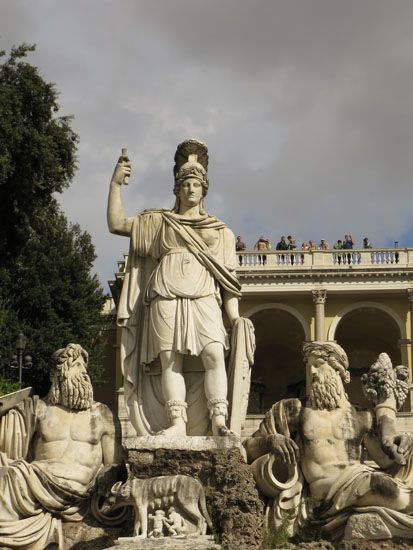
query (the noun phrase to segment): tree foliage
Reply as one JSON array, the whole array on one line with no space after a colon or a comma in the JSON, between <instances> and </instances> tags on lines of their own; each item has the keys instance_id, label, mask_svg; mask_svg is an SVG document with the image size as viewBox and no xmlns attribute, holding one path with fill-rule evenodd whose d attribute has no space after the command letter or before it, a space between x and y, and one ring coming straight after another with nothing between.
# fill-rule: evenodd
<instances>
[{"instance_id":1,"label":"tree foliage","mask_svg":"<svg viewBox=\"0 0 413 550\"><path fill-rule=\"evenodd\" d=\"M23 45L12 49L10 55L0 66L0 229L0 258L4 261L18 250L27 237L27 231L36 215L38 208L46 208L54 192L62 192L70 183L76 167L75 160L77 137L70 127L70 117L54 117L59 108L57 101L57 93L54 85L43 80L37 69L25 60L27 53L34 50L34 46Z\"/></svg>"},{"instance_id":2,"label":"tree foliage","mask_svg":"<svg viewBox=\"0 0 413 550\"><path fill-rule=\"evenodd\" d=\"M70 117L55 117L58 110L57 95L54 85L45 82L39 74L37 68L25 61L25 56L34 48L24 45L12 50L10 56L0 67L0 294L0 366L5 366L14 351L17 334L21 330L28 338L27 348L33 358L33 369L24 372L24 383L33 385L41 395L47 390L49 377L48 359L54 351L70 342L79 342L90 352L92 368L98 375L101 343L99 339L100 313L104 299L97 277L90 274L96 254L90 236L77 225L70 225L61 211L53 193L62 191L68 186L76 168L75 159L77 137L70 127Z\"/></svg>"}]
</instances>

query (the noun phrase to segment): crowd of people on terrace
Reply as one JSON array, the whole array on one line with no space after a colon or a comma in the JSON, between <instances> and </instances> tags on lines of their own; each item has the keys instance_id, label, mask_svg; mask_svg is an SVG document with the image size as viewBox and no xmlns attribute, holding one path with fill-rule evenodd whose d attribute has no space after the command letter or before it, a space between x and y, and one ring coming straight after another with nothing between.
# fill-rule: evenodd
<instances>
[{"instance_id":1,"label":"crowd of people on terrace","mask_svg":"<svg viewBox=\"0 0 413 550\"><path fill-rule=\"evenodd\" d=\"M275 251L299 250L307 252L312 252L316 250L330 250L331 248L327 240L323 238L321 239L319 244L317 246L314 240L304 241L301 246L297 246L295 238L289 234L286 238L283 234L276 246ZM350 234L345 235L343 240L339 239L335 242L332 248L334 250L350 250L355 248L355 242ZM253 248L254 251L263 252L273 250L271 241L267 238L261 235L255 244ZM243 240L242 236L238 235L236 239L236 251L241 252L247 250L247 246ZM367 236L363 238L361 249L372 249L372 244Z\"/></svg>"}]
</instances>

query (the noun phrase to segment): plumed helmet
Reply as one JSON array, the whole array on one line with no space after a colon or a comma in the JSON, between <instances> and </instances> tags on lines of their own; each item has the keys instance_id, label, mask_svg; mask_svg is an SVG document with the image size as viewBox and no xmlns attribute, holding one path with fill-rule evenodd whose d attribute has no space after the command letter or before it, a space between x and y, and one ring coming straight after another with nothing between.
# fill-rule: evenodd
<instances>
[{"instance_id":1,"label":"plumed helmet","mask_svg":"<svg viewBox=\"0 0 413 550\"><path fill-rule=\"evenodd\" d=\"M195 139L188 139L178 145L174 158L175 163L174 168L174 176L179 178L178 174L184 169L188 169L192 166L202 167L203 171L206 173L208 169L208 164L209 158L207 145Z\"/></svg>"}]
</instances>

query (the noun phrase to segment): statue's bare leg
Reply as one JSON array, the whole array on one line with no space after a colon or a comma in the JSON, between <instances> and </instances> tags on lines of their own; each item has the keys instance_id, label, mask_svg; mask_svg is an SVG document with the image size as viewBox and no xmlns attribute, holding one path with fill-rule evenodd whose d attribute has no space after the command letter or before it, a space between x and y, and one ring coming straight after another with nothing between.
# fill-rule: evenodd
<instances>
[{"instance_id":1,"label":"statue's bare leg","mask_svg":"<svg viewBox=\"0 0 413 550\"><path fill-rule=\"evenodd\" d=\"M187 419L186 410L187 406L186 401L186 388L182 370L183 368L183 356L173 351L164 351L159 354L162 367L162 388L163 394L166 404L165 406L170 425L169 427L159 432L159 435L186 435L186 425Z\"/></svg>"},{"instance_id":2,"label":"statue's bare leg","mask_svg":"<svg viewBox=\"0 0 413 550\"><path fill-rule=\"evenodd\" d=\"M227 390L227 379L224 356L224 349L221 343L214 342L207 345L201 353L201 357L205 370L205 392L208 402L208 406L212 422L212 427L213 435L228 435L232 434L226 424L228 413Z\"/></svg>"}]
</instances>

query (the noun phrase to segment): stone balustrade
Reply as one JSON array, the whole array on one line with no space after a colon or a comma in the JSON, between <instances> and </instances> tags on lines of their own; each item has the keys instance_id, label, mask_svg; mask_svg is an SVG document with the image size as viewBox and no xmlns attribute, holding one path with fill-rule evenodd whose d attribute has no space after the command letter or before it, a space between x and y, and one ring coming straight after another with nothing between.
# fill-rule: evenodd
<instances>
[{"instance_id":1,"label":"stone balustrade","mask_svg":"<svg viewBox=\"0 0 413 550\"><path fill-rule=\"evenodd\" d=\"M413 248L396 249L392 248L376 248L374 249L332 250L318 250L311 252L305 252L297 250L291 251L271 251L263 252L253 251L237 252L238 266L237 270L240 272L258 269L269 270L282 270L340 269L393 268L413 268Z\"/></svg>"}]
</instances>

